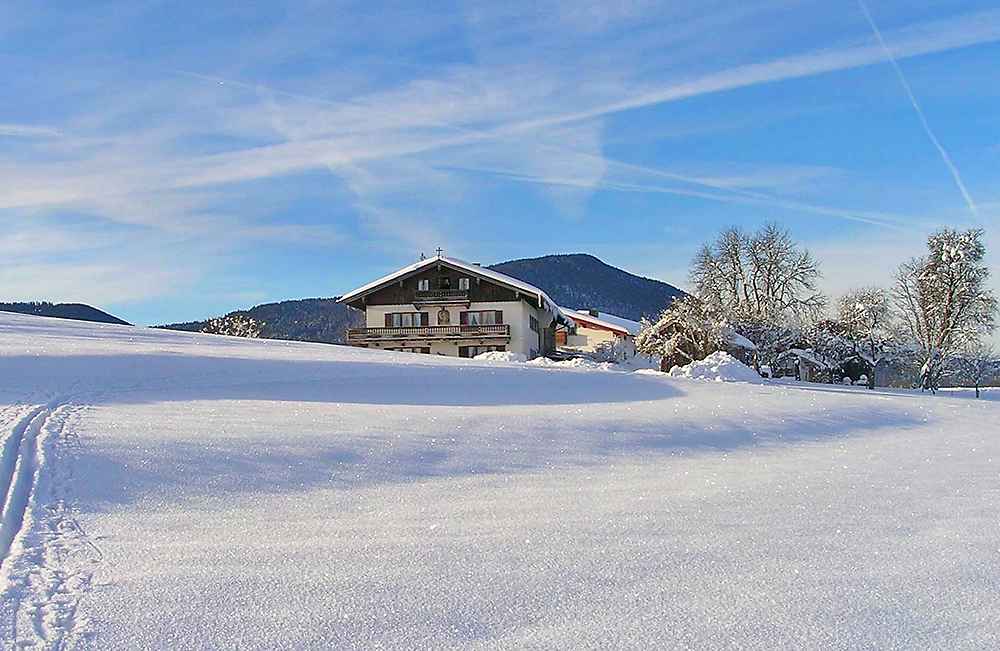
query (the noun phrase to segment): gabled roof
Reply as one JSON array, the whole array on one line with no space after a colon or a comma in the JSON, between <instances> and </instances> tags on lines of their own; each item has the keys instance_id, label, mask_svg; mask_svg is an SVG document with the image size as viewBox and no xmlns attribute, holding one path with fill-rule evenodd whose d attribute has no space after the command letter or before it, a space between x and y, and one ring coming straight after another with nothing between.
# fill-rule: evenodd
<instances>
[{"instance_id":1,"label":"gabled roof","mask_svg":"<svg viewBox=\"0 0 1000 651\"><path fill-rule=\"evenodd\" d=\"M757 346L750 340L734 330L730 329L729 330L727 338L727 343L732 346L746 350L752 351L757 349Z\"/></svg>"},{"instance_id":2,"label":"gabled roof","mask_svg":"<svg viewBox=\"0 0 1000 651\"><path fill-rule=\"evenodd\" d=\"M812 352L805 350L796 348L792 348L782 352L775 359L779 361L789 357L793 357L805 360L806 362L810 363L819 368L824 369L829 368L830 364L820 360Z\"/></svg>"},{"instance_id":3,"label":"gabled roof","mask_svg":"<svg viewBox=\"0 0 1000 651\"><path fill-rule=\"evenodd\" d=\"M598 317L591 315L588 310L576 310L571 312L573 319L579 323L590 324L625 335L636 336L639 332L641 327L639 323L610 314L600 312Z\"/></svg>"},{"instance_id":4,"label":"gabled roof","mask_svg":"<svg viewBox=\"0 0 1000 651\"><path fill-rule=\"evenodd\" d=\"M496 283L536 298L542 309L550 310L567 322L572 323L572 318L568 315L542 290L532 285L498 272L454 258L439 255L417 262L363 286L339 298L337 302L345 304L373 292L402 278L408 276L421 270L441 264L447 265L475 276L490 280Z\"/></svg>"}]
</instances>

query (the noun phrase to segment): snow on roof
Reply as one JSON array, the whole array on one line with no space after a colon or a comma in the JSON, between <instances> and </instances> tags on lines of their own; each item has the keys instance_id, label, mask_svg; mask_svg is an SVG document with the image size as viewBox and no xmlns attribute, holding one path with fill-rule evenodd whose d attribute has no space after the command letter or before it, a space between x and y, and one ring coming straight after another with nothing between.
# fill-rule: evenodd
<instances>
[{"instance_id":1,"label":"snow on roof","mask_svg":"<svg viewBox=\"0 0 1000 651\"><path fill-rule=\"evenodd\" d=\"M614 315L606 313L601 313L596 317L590 314L588 310L576 310L572 311L573 318L578 321L589 323L614 331L634 336L639 334L641 327L639 323Z\"/></svg>"},{"instance_id":2,"label":"snow on roof","mask_svg":"<svg viewBox=\"0 0 1000 651\"><path fill-rule=\"evenodd\" d=\"M750 340L737 332L733 331L728 340L729 344L747 350L756 350L757 346Z\"/></svg>"},{"instance_id":3,"label":"snow on roof","mask_svg":"<svg viewBox=\"0 0 1000 651\"><path fill-rule=\"evenodd\" d=\"M807 361L820 368L828 368L830 365L817 358L812 352L797 348L792 348L780 353L777 358L780 360L790 356L798 357Z\"/></svg>"},{"instance_id":4,"label":"snow on roof","mask_svg":"<svg viewBox=\"0 0 1000 651\"><path fill-rule=\"evenodd\" d=\"M571 317L564 312L544 291L532 285L498 272L458 259L439 255L434 257L419 261L361 287L341 297L337 302L346 303L397 279L438 263L444 263L482 277L508 286L519 291L537 297L540 306L544 309L551 309L556 315L569 323L573 322Z\"/></svg>"}]
</instances>

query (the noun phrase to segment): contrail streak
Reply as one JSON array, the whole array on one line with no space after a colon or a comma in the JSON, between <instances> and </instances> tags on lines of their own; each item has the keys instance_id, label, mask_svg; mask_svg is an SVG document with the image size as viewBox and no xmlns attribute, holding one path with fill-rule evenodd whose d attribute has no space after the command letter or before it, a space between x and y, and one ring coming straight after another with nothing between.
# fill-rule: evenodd
<instances>
[{"instance_id":1,"label":"contrail streak","mask_svg":"<svg viewBox=\"0 0 1000 651\"><path fill-rule=\"evenodd\" d=\"M902 85L928 136L939 152L942 159L951 172L959 189L968 205L970 211L977 220L979 216L979 212L961 177L960 173L948 154L933 132L898 63L888 47L881 31L875 22L864 0L857 1L878 40L888 60L893 67Z\"/></svg>"}]
</instances>

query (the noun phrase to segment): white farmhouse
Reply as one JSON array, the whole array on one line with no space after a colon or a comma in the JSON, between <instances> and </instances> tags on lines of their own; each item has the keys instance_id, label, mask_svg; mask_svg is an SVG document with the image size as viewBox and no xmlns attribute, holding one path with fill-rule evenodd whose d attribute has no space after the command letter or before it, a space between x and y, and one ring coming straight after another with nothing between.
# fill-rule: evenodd
<instances>
[{"instance_id":1,"label":"white farmhouse","mask_svg":"<svg viewBox=\"0 0 1000 651\"><path fill-rule=\"evenodd\" d=\"M366 327L349 329L347 335L348 343L354 346L470 358L488 351L510 351L531 358L555 352L556 325L573 323L542 290L529 284L489 269L439 254L406 267L344 295L337 301L366 312Z\"/></svg>"},{"instance_id":2,"label":"white farmhouse","mask_svg":"<svg viewBox=\"0 0 1000 651\"><path fill-rule=\"evenodd\" d=\"M560 348L570 351L595 352L607 344L612 343L619 345L629 358L635 354L635 338L641 329L640 323L596 310L578 310L567 312L575 323L575 331L569 329L557 331L557 342Z\"/></svg>"}]
</instances>

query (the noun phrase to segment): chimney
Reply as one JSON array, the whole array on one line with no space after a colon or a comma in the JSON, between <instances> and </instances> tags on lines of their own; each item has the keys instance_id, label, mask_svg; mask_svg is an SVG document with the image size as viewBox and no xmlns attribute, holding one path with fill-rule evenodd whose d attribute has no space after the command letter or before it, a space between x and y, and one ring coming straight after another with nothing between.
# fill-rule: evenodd
<instances>
[{"instance_id":1,"label":"chimney","mask_svg":"<svg viewBox=\"0 0 1000 651\"><path fill-rule=\"evenodd\" d=\"M473 265L477 267L481 267L481 263L477 262L474 262Z\"/></svg>"},{"instance_id":2,"label":"chimney","mask_svg":"<svg viewBox=\"0 0 1000 651\"><path fill-rule=\"evenodd\" d=\"M595 309L589 309L588 312L590 316L595 317L595 318L600 316L599 311Z\"/></svg>"}]
</instances>

